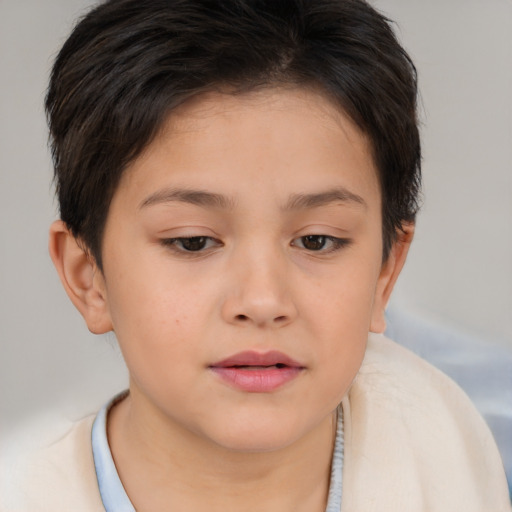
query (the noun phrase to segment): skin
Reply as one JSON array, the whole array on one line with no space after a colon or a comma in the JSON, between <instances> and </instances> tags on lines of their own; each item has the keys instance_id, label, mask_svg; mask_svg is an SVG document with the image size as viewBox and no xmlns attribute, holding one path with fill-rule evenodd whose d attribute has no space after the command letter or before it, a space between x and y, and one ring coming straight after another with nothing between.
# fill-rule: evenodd
<instances>
[{"instance_id":1,"label":"skin","mask_svg":"<svg viewBox=\"0 0 512 512\"><path fill-rule=\"evenodd\" d=\"M130 373L130 396L111 410L108 427L109 442L123 484L137 510L209 510L324 511L327 498L336 409L362 364L369 329L380 333L385 327L383 311L405 259L413 229L409 225L386 262L382 262L381 194L368 140L347 117L318 93L294 89L271 89L238 96L217 93L200 96L174 112L155 141L126 169L110 206L103 242L103 273L59 220L51 227L50 251L66 290L94 333L115 332ZM213 363L245 350L279 350L300 363L302 369L297 377L272 392L252 393L233 388L210 369ZM190 237L205 237L199 251L191 242Z\"/></svg>"}]
</instances>

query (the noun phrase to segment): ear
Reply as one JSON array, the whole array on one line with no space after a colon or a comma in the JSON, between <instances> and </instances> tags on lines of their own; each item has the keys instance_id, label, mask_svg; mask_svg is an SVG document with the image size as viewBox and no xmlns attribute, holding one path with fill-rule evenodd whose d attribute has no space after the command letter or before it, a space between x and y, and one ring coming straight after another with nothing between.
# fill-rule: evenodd
<instances>
[{"instance_id":1,"label":"ear","mask_svg":"<svg viewBox=\"0 0 512 512\"><path fill-rule=\"evenodd\" d=\"M402 269L405 263L407 256L414 234L414 223L406 223L402 225L402 229L398 234L398 239L394 242L387 260L383 263L377 284L372 313L370 328L370 332L380 333L384 332L386 328L385 310L395 284Z\"/></svg>"},{"instance_id":2,"label":"ear","mask_svg":"<svg viewBox=\"0 0 512 512\"><path fill-rule=\"evenodd\" d=\"M50 255L59 275L61 281L69 297L84 319L90 331L95 334L102 334L113 329L109 312L104 277L93 258L86 249L73 235L68 229L63 221L57 220L51 226L49 236L49 249Z\"/></svg>"}]
</instances>

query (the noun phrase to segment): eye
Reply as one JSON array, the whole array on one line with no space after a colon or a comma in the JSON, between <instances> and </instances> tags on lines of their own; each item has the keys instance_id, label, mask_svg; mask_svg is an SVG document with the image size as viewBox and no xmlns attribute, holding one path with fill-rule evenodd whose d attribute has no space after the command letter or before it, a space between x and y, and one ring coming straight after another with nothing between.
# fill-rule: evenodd
<instances>
[{"instance_id":1,"label":"eye","mask_svg":"<svg viewBox=\"0 0 512 512\"><path fill-rule=\"evenodd\" d=\"M186 252L199 252L204 251L213 247L220 245L219 241L213 238L204 236L196 236L192 237L187 237L171 238L162 240L162 243L166 246L170 246L177 251Z\"/></svg>"},{"instance_id":2,"label":"eye","mask_svg":"<svg viewBox=\"0 0 512 512\"><path fill-rule=\"evenodd\" d=\"M301 248L314 252L318 252L329 253L341 249L341 248L350 244L350 239L342 239L335 237L324 235L307 235L296 239L292 243L292 245Z\"/></svg>"},{"instance_id":3,"label":"eye","mask_svg":"<svg viewBox=\"0 0 512 512\"><path fill-rule=\"evenodd\" d=\"M323 249L325 246L327 241L327 237L323 235L308 235L301 238L301 240L303 247L309 250L316 251Z\"/></svg>"}]
</instances>

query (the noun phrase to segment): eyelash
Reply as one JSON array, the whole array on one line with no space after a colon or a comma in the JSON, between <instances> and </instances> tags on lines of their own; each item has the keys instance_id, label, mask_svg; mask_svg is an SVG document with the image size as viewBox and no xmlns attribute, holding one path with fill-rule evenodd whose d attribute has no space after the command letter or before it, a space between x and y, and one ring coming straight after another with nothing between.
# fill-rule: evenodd
<instances>
[{"instance_id":1,"label":"eyelash","mask_svg":"<svg viewBox=\"0 0 512 512\"><path fill-rule=\"evenodd\" d=\"M313 253L330 254L350 245L352 241L349 239L339 238L331 236L318 234L312 234L303 236L293 240L291 244L292 246L304 249L308 252ZM223 245L219 240L206 236L195 236L191 237L181 237L162 239L162 245L169 247L178 253L190 256L203 254L207 251ZM315 249L308 248L304 246L304 241L308 239L310 243L315 239L319 239L322 247ZM195 250L186 248L182 245L187 242L198 243L199 247ZM330 243L330 248L324 249L325 243L322 242L326 242ZM296 241L301 240L302 247L298 246ZM212 246L211 242L215 243Z\"/></svg>"},{"instance_id":2,"label":"eyelash","mask_svg":"<svg viewBox=\"0 0 512 512\"><path fill-rule=\"evenodd\" d=\"M205 236L194 236L192 237L178 237L174 238L162 239L162 245L169 247L173 250L181 254L193 256L203 254L208 250L223 245L220 241L211 237ZM201 241L204 241L206 246L210 245L209 247L201 247L197 250L186 249L183 245L186 241L194 243L195 242L201 243ZM214 245L212 247L210 242L214 242Z\"/></svg>"},{"instance_id":3,"label":"eyelash","mask_svg":"<svg viewBox=\"0 0 512 512\"><path fill-rule=\"evenodd\" d=\"M350 245L352 241L349 239L343 238L339 238L331 236L319 234L312 234L310 235L305 235L294 240L292 243L293 246L297 246L295 242L299 239L303 245L305 239L315 239L313 238L322 239L330 243L330 246L327 250L322 247L319 249L309 249L306 247L298 247L303 248L310 253L330 254L340 250Z\"/></svg>"}]
</instances>

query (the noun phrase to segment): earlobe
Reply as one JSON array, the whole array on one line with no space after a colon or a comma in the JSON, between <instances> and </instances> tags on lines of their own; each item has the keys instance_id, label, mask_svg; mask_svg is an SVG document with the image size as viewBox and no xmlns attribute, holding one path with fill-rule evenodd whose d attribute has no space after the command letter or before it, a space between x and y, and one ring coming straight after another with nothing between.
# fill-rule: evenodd
<instances>
[{"instance_id":1,"label":"earlobe","mask_svg":"<svg viewBox=\"0 0 512 512\"><path fill-rule=\"evenodd\" d=\"M397 239L393 245L387 260L383 264L377 284L373 307L370 327L370 331L376 333L383 333L386 328L385 310L396 282L405 263L407 256L414 234L414 223L406 223L402 225L402 231L398 233Z\"/></svg>"},{"instance_id":2,"label":"earlobe","mask_svg":"<svg viewBox=\"0 0 512 512\"><path fill-rule=\"evenodd\" d=\"M63 221L59 220L52 224L49 235L49 252L65 290L73 303L85 320L90 331L95 334L101 334L113 330L109 312L104 278L91 255L87 251L70 232Z\"/></svg>"}]
</instances>

